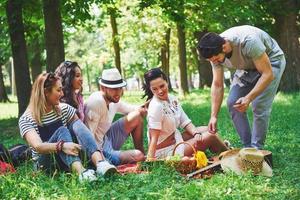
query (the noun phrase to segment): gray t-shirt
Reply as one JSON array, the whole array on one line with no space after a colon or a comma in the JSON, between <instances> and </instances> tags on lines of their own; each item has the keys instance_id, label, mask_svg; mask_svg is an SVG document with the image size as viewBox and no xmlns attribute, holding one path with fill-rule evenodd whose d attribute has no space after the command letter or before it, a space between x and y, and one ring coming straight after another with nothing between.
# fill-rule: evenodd
<instances>
[{"instance_id":1,"label":"gray t-shirt","mask_svg":"<svg viewBox=\"0 0 300 200\"><path fill-rule=\"evenodd\" d=\"M211 63L213 67L224 67L245 70L250 69L254 69L256 68L254 64L253 60L261 56L265 51L268 56L271 62L281 59L283 52L277 43L272 37L262 30L258 28L252 26L246 25L241 26L233 27L227 30L220 34L221 37L225 38L225 40L229 41L233 49L232 56L228 59L226 58L224 63L219 64L215 65Z\"/></svg>"}]
</instances>

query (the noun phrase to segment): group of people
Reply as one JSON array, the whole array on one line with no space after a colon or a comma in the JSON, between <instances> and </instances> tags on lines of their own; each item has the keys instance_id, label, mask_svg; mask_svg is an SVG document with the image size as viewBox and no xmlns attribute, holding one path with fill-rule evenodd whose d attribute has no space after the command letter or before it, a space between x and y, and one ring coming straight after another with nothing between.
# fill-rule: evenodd
<instances>
[{"instance_id":1,"label":"group of people","mask_svg":"<svg viewBox=\"0 0 300 200\"><path fill-rule=\"evenodd\" d=\"M126 84L116 68L102 70L102 75L99 80L100 90L91 94L84 103L82 92L82 74L80 66L76 62L66 61L60 64L54 73L44 73L39 75L33 84L29 106L19 120L19 124L21 135L33 149L35 168L50 171L57 169L76 172L81 180L94 180L99 176L105 176L117 172L116 166L123 164L147 160L163 159L171 155L175 145L183 141L187 142L197 149L203 151L209 149L213 152L219 153L227 150L228 146L219 137L217 133L217 117L223 98L223 66L238 68L234 76L228 100L229 109L235 126L245 147L263 148L271 107L285 64L284 56L276 41L263 31L257 28L249 26L241 26L232 28L219 35L215 33L208 33L202 37L197 47L200 54L205 58L210 61L213 67L212 102L211 116L208 126L195 126L182 108L178 99L169 93L167 77L159 68L152 68L144 74L144 97L148 97L144 105L132 105L121 100ZM190 145L182 145L176 148L176 154L183 156L191 156L193 151ZM143 140L143 117L147 118L148 125L147 129L148 151L145 152ZM252 134L247 117L246 110L252 101L254 117ZM135 149L127 150L121 150L122 146L131 134ZM120 113L125 116L113 122L116 113ZM88 162L92 169L86 169L83 164L84 160ZM185 130L180 133L179 128Z\"/></svg>"}]
</instances>

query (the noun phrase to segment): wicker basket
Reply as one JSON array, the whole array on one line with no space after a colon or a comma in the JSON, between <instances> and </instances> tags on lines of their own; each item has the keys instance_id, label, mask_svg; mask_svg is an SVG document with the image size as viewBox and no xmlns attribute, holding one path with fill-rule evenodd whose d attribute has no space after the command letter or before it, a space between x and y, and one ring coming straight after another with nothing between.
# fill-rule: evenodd
<instances>
[{"instance_id":1,"label":"wicker basket","mask_svg":"<svg viewBox=\"0 0 300 200\"><path fill-rule=\"evenodd\" d=\"M196 170L197 163L196 160L181 160L177 161L173 160L168 160L167 162L170 166L174 167L177 171L183 174L186 174L191 173L191 172ZM176 149L179 145L184 144L189 145L193 150L195 155L196 151L195 148L190 144L186 142L181 142L177 144L176 145L173 150L172 155L173 156L174 156Z\"/></svg>"}]
</instances>

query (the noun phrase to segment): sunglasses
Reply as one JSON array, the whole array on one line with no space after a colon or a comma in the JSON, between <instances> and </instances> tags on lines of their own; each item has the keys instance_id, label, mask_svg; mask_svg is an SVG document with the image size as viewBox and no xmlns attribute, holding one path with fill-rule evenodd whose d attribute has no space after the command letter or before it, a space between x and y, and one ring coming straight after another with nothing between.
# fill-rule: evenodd
<instances>
[{"instance_id":1,"label":"sunglasses","mask_svg":"<svg viewBox=\"0 0 300 200\"><path fill-rule=\"evenodd\" d=\"M64 61L63 63L66 68L69 68L78 66L78 63L76 62L68 61Z\"/></svg>"}]
</instances>

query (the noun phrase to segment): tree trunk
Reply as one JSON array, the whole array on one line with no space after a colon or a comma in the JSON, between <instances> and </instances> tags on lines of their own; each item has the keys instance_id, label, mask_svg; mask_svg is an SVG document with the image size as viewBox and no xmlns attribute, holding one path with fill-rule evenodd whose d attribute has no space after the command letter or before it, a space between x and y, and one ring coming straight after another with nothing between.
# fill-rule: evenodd
<instances>
[{"instance_id":1,"label":"tree trunk","mask_svg":"<svg viewBox=\"0 0 300 200\"><path fill-rule=\"evenodd\" d=\"M62 62L64 61L65 57L64 49L63 36L62 23L61 19L60 6L60 1L58 0L43 0L44 22L45 20L45 43L47 55L46 61L47 65L47 71L55 71L56 67Z\"/></svg>"},{"instance_id":2,"label":"tree trunk","mask_svg":"<svg viewBox=\"0 0 300 200\"><path fill-rule=\"evenodd\" d=\"M204 59L201 59L198 54L196 48L194 48L196 47L192 48L192 51L194 58L196 61L197 66L199 74L199 88L203 88L205 86L209 87L211 86L213 77L211 65L209 62ZM207 31L203 31L201 32L196 32L195 31L194 36L198 42L200 39Z\"/></svg>"},{"instance_id":3,"label":"tree trunk","mask_svg":"<svg viewBox=\"0 0 300 200\"><path fill-rule=\"evenodd\" d=\"M33 40L31 45L29 46L32 54L32 57L30 61L31 71L31 75L33 83L34 82L37 76L41 73L42 73L42 60L41 53L42 55L41 49L41 45L39 41L39 38L35 39L37 40Z\"/></svg>"},{"instance_id":4,"label":"tree trunk","mask_svg":"<svg viewBox=\"0 0 300 200\"><path fill-rule=\"evenodd\" d=\"M111 11L110 15L110 19L112 30L112 34L113 44L115 55L115 65L116 67L122 75L121 65L120 50L120 49L118 33L117 24L116 20L115 13L114 11Z\"/></svg>"},{"instance_id":5,"label":"tree trunk","mask_svg":"<svg viewBox=\"0 0 300 200\"><path fill-rule=\"evenodd\" d=\"M4 83L4 80L2 70L2 65L0 62L0 102L10 102L10 101L7 95Z\"/></svg>"},{"instance_id":6,"label":"tree trunk","mask_svg":"<svg viewBox=\"0 0 300 200\"><path fill-rule=\"evenodd\" d=\"M88 87L88 91L91 92L92 91L91 86L90 73L89 69L90 71L89 66L87 62L86 63L85 67L87 76Z\"/></svg>"},{"instance_id":7,"label":"tree trunk","mask_svg":"<svg viewBox=\"0 0 300 200\"><path fill-rule=\"evenodd\" d=\"M283 6L288 13L284 14L285 13L280 13L275 15L275 24L277 35L277 40L280 46L285 53L286 58L287 62L285 71L282 77L280 86L280 90L285 92L300 91L300 59L299 54L300 56L299 32L299 27L297 27L297 16L298 12L296 8L297 4L296 0L288 0L286 1L281 1Z\"/></svg>"},{"instance_id":8,"label":"tree trunk","mask_svg":"<svg viewBox=\"0 0 300 200\"><path fill-rule=\"evenodd\" d=\"M183 95L189 93L188 86L187 77L187 73L186 54L186 47L185 34L184 25L180 23L177 22L176 26L177 26L178 47L179 60L180 78L180 89Z\"/></svg>"},{"instance_id":9,"label":"tree trunk","mask_svg":"<svg viewBox=\"0 0 300 200\"><path fill-rule=\"evenodd\" d=\"M29 71L27 53L25 38L24 33L24 28L22 16L22 6L21 1L15 0L8 0L6 6L6 11L8 22L10 38L11 39L12 53L14 64L14 71L16 79L17 95L18 102L19 116L25 111L28 104L29 103L31 87Z\"/></svg>"},{"instance_id":10,"label":"tree trunk","mask_svg":"<svg viewBox=\"0 0 300 200\"><path fill-rule=\"evenodd\" d=\"M161 62L162 70L166 75L168 79L169 90L172 91L172 87L170 79L170 70L169 72L170 67L169 62L170 64L170 47L169 49L170 44L170 40L171 28L168 28L165 35L165 39L163 45L162 43L161 52Z\"/></svg>"},{"instance_id":11,"label":"tree trunk","mask_svg":"<svg viewBox=\"0 0 300 200\"><path fill-rule=\"evenodd\" d=\"M193 78L192 77L192 73L190 72L188 72L188 82L189 88L194 89Z\"/></svg>"}]
</instances>

